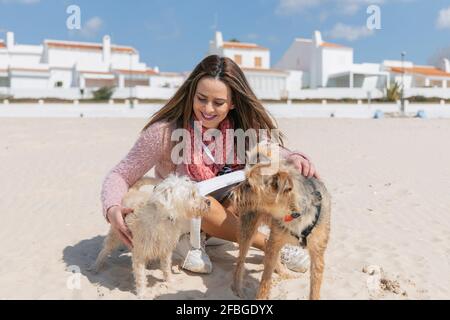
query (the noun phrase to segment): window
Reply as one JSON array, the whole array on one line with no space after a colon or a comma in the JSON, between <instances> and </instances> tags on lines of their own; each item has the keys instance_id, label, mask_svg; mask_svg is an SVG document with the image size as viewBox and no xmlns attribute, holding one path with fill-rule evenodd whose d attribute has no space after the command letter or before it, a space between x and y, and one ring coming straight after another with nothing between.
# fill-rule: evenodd
<instances>
[{"instance_id":1,"label":"window","mask_svg":"<svg viewBox=\"0 0 450 320\"><path fill-rule=\"evenodd\" d=\"M236 64L241 65L242 63L242 55L235 55L234 58L234 62L235 60Z\"/></svg>"},{"instance_id":2,"label":"window","mask_svg":"<svg viewBox=\"0 0 450 320\"><path fill-rule=\"evenodd\" d=\"M58 81L55 83L55 87L59 88L63 87L63 82L62 81Z\"/></svg>"},{"instance_id":3,"label":"window","mask_svg":"<svg viewBox=\"0 0 450 320\"><path fill-rule=\"evenodd\" d=\"M254 60L256 69L257 68L261 68L262 66L262 58L260 57L255 57Z\"/></svg>"},{"instance_id":4,"label":"window","mask_svg":"<svg viewBox=\"0 0 450 320\"><path fill-rule=\"evenodd\" d=\"M10 87L10 82L8 77L0 77L0 87Z\"/></svg>"}]
</instances>

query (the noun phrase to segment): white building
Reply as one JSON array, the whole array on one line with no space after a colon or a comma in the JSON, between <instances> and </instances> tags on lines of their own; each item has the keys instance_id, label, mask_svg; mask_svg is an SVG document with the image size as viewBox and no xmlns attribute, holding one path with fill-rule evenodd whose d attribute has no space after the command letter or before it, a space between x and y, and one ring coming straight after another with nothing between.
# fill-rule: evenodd
<instances>
[{"instance_id":1,"label":"white building","mask_svg":"<svg viewBox=\"0 0 450 320\"><path fill-rule=\"evenodd\" d=\"M403 62L399 61L393 61L387 60L383 61L383 68L391 73L391 83L396 82L400 84L404 82L405 88L450 88L450 63L448 59L443 59L439 67L424 65L426 66L415 65L411 62L407 61Z\"/></svg>"},{"instance_id":2,"label":"white building","mask_svg":"<svg viewBox=\"0 0 450 320\"><path fill-rule=\"evenodd\" d=\"M230 58L240 66L244 73L252 89L260 99L268 99L279 100L285 98L287 94L287 79L291 76L289 71L271 69L270 58L270 50L253 43L247 43L232 41L224 41L221 31L216 31L214 39L210 41L208 55L215 54Z\"/></svg>"},{"instance_id":3,"label":"white building","mask_svg":"<svg viewBox=\"0 0 450 320\"><path fill-rule=\"evenodd\" d=\"M373 64L369 63L357 64L353 63L353 48L323 41L320 31L315 31L312 39L295 39L276 66L276 68L288 70L298 70L302 72L302 88L310 88L314 89L319 88L361 88L368 90L384 88L389 82L389 72L381 70L379 64Z\"/></svg>"},{"instance_id":4,"label":"white building","mask_svg":"<svg viewBox=\"0 0 450 320\"><path fill-rule=\"evenodd\" d=\"M161 73L157 67L150 68L140 60L139 52L133 47L113 45L109 36L105 36L102 43L95 43L49 40L45 40L42 45L20 45L15 43L13 32L7 32L6 41L0 41L0 89L16 97L26 96L31 97L38 96L42 97L77 98L101 87L116 87L117 96L125 96L133 92L124 88L139 87L165 88L172 92L180 85L185 78L181 75L170 73Z\"/></svg>"},{"instance_id":5,"label":"white building","mask_svg":"<svg viewBox=\"0 0 450 320\"><path fill-rule=\"evenodd\" d=\"M370 97L377 98L385 96L385 90L390 87L394 82L405 88L405 97L421 95L428 97L435 97L450 98L450 74L450 62L445 58L439 66L418 66L410 62L392 61L386 60L381 63L366 63L356 64L353 60L353 48L323 41L320 31L315 31L312 39L295 39L281 59L274 67L285 70L296 70L301 73L301 84L287 84L289 98L296 99L318 98L337 99L345 98L362 99Z\"/></svg>"},{"instance_id":6,"label":"white building","mask_svg":"<svg viewBox=\"0 0 450 320\"><path fill-rule=\"evenodd\" d=\"M385 89L395 82L405 87L405 97L414 96L438 97L450 99L450 61L445 59L437 66L418 66L408 61L403 62L386 60L381 63L354 63L354 55L353 48L323 41L320 31L315 31L311 39L295 39L279 61L272 69L270 50L257 44L223 40L222 32L217 31L209 44L208 54L216 54L233 59L241 68L258 98L268 100L297 99L337 99L350 98L354 99L379 98L385 96ZM169 99L189 74L160 72L157 66L152 68L141 62L139 52L133 47L112 44L109 36L104 37L102 43L96 43L50 40L45 40L41 45L24 45L16 43L12 32L7 32L5 41L0 39L0 97L29 98L49 98L76 99L92 97L92 91L104 86L115 87L113 98Z\"/></svg>"}]
</instances>

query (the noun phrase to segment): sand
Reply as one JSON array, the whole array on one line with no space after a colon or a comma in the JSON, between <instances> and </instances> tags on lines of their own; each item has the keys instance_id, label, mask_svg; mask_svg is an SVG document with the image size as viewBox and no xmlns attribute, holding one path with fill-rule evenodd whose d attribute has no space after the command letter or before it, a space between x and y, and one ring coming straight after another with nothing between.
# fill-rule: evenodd
<instances>
[{"instance_id":1,"label":"sand","mask_svg":"<svg viewBox=\"0 0 450 320\"><path fill-rule=\"evenodd\" d=\"M376 120L326 119L278 119L288 138L288 146L309 154L319 170L333 197L331 240L326 254L326 267L322 291L322 299L450 299L450 120L388 119ZM102 216L99 195L101 183L105 175L131 147L146 119L4 119L0 120L0 210L1 214L0 233L0 299L135 299L130 256L126 250L119 251L110 258L103 272L97 276L86 270L95 258L108 227ZM148 270L150 290L147 297L161 299L235 299L230 286L238 246L230 244L207 248L215 270L211 275L200 275L180 271L174 275L177 287L168 291L160 288L161 273L152 264ZM293 280L275 280L271 298L276 299L306 299L308 294L309 272ZM254 296L262 270L262 252L252 249L247 259L247 295Z\"/></svg>"}]
</instances>

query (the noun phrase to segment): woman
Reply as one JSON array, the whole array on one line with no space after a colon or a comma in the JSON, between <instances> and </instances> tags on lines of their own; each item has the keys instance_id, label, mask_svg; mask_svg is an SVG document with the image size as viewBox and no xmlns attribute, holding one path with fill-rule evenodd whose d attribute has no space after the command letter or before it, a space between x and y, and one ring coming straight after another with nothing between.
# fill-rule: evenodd
<instances>
[{"instance_id":1,"label":"woman","mask_svg":"<svg viewBox=\"0 0 450 320\"><path fill-rule=\"evenodd\" d=\"M237 64L228 58L211 55L199 63L168 103L153 116L128 154L105 178L102 190L102 200L105 218L118 232L122 240L128 247L132 247L132 237L124 222L124 217L133 210L121 206L121 199L132 185L154 167L156 177L163 178L173 172L183 175L188 175L192 180L201 181L224 173L242 168L238 163L234 162L229 165L205 161L203 154L192 154L192 159L200 159L200 162L175 164L171 158L174 143L171 139L171 133L176 129L186 129L193 136L193 120L200 122L202 132L208 129L217 129L226 134L226 129L264 129L269 131L277 128L275 123L253 93L243 73ZM201 228L208 236L236 242L238 222L231 204L223 199L223 194L211 196L211 212L201 221ZM196 249L191 247L187 235L181 238L178 250L185 258L184 268L196 272L208 273L212 271L211 263L203 247ZM307 255L298 248L285 246L282 251L281 258L288 268L297 271L306 271ZM312 163L302 154L283 149L282 156L292 159L304 176L318 176ZM264 250L266 235L259 233L254 236L253 247ZM203 147L207 148L208 142L203 141ZM230 145L223 146L228 151Z\"/></svg>"}]
</instances>

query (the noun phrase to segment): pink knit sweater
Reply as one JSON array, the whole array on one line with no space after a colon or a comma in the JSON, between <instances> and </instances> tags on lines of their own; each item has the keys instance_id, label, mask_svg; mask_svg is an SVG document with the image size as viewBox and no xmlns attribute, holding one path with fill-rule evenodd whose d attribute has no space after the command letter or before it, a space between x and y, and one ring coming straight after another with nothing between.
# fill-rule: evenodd
<instances>
[{"instance_id":1,"label":"pink knit sweater","mask_svg":"<svg viewBox=\"0 0 450 320\"><path fill-rule=\"evenodd\" d=\"M132 185L154 167L155 169L155 176L158 178L166 178L170 173L175 172L181 175L186 175L185 166L173 164L171 160L171 134L175 127L175 123L161 122L157 122L150 126L142 132L132 148L124 158L109 172L104 180L101 193L101 199L103 207L103 213L106 218L106 211L113 206L120 205L123 197ZM292 159L297 164L301 157L308 159L305 155L297 152L292 152L286 149L281 149L282 157Z\"/></svg>"}]
</instances>

